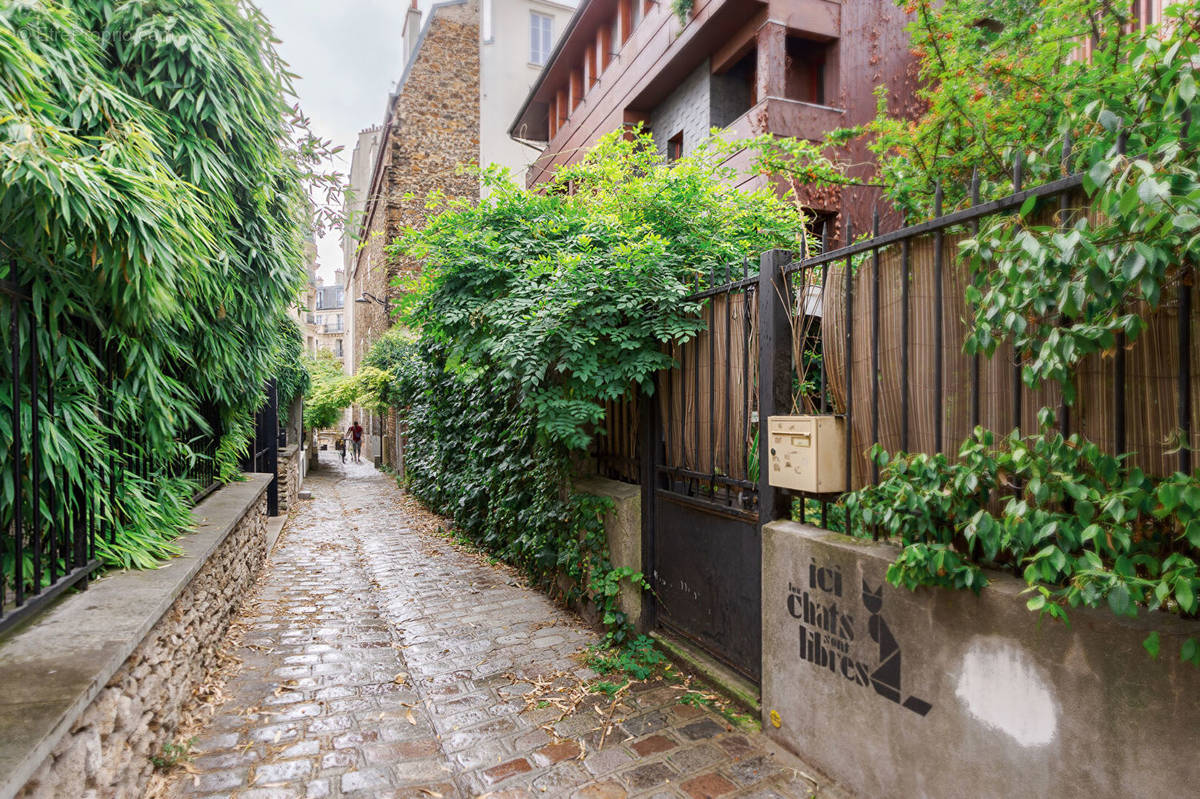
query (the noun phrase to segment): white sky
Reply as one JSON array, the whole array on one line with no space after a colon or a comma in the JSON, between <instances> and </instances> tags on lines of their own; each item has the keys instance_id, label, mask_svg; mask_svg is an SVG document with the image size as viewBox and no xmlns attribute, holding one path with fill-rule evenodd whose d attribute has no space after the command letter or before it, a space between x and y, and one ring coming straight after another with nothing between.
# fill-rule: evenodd
<instances>
[{"instance_id":1,"label":"white sky","mask_svg":"<svg viewBox=\"0 0 1200 799\"><path fill-rule=\"evenodd\" d=\"M403 21L410 0L253 0L272 23L281 55L300 78L295 84L302 110L311 119L315 134L345 147L335 168L347 174L356 136L361 129L382 123L388 94L404 67L400 56ZM334 230L318 242L319 272L327 282L333 279L333 271L341 265L340 233ZM423 13L434 0L418 0Z\"/></svg>"}]
</instances>

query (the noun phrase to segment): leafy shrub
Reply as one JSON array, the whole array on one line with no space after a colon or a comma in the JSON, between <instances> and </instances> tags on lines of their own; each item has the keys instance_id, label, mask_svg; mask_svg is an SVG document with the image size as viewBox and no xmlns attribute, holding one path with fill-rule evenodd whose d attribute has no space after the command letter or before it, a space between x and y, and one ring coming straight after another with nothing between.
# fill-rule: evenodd
<instances>
[{"instance_id":1,"label":"leafy shrub","mask_svg":"<svg viewBox=\"0 0 1200 799\"><path fill-rule=\"evenodd\" d=\"M128 469L111 442L122 444L128 460L150 463L151 480L130 477L119 497L92 490L102 518L116 526L117 541L99 550L110 565L147 565L186 522L185 502L195 486L170 478L167 464L196 457L190 446L196 429L218 440L218 470L227 475L236 470L265 381L280 372L286 350L294 355L294 339L281 322L304 278L302 245L309 232L306 190L322 148L290 122L288 74L272 47L269 25L252 6L229 0L200 3L117 3L83 0L69 3L0 3L0 277L30 288L43 370L54 380L56 415L41 426L44 473L59 497L61 514L76 512L74 488L91 476L107 483L109 468ZM0 435L0 525L10 524L17 495L12 431ZM31 397L0 394L0 417L8 421L14 403L22 407L28 425ZM17 349L28 358L29 341L11 342L7 302L0 323L4 352ZM46 505L36 510L50 523Z\"/></svg>"},{"instance_id":2,"label":"leafy shrub","mask_svg":"<svg viewBox=\"0 0 1200 799\"><path fill-rule=\"evenodd\" d=\"M913 215L927 214L932 183L946 179L951 203L962 201L972 170L981 169L984 198L1009 193L1007 165L1019 153L1028 183L1043 183L1078 170L1093 213L1042 223L1033 199L1016 214L988 217L977 236L961 244L972 271L966 297L975 317L965 349L990 357L1006 339L1019 355L1025 384L1058 383L1068 404L1073 403L1075 371L1085 356L1110 353L1138 335L1168 286L1190 286L1200 251L1200 127L1190 124L1200 66L1200 8L1177 3L1162 30L1130 31L1121 4L1067 0L948 0L943 3L912 0L914 44L921 61L923 113L915 123L881 114L872 127L888 196ZM1120 616L1161 609L1196 617L1200 547L1200 471L1155 480L1078 436L1064 437L1053 430L1053 415L1043 408L1039 433L1025 438L977 430L953 460L937 455L871 453L882 468L882 483L847 496L855 533L888 535L905 547L887 574L896 586L936 585L977 590L986 582L980 564L1010 568L1030 585L1029 609L1065 620L1067 607L1106 605ZM1179 655L1200 666L1200 645L1188 638ZM1145 647L1157 656L1160 638L1151 634ZM1091 59L1082 58L1081 42L1092 39Z\"/></svg>"},{"instance_id":3,"label":"leafy shrub","mask_svg":"<svg viewBox=\"0 0 1200 799\"><path fill-rule=\"evenodd\" d=\"M490 191L487 198L450 200L422 229L406 230L390 251L423 261L422 275L409 284L406 323L420 336L414 350L393 360L406 365L396 372L409 427L408 480L412 492L478 542L549 585L561 573L600 608L615 643L625 642L630 623L615 605L621 580L644 584L642 574L612 568L602 525L609 502L570 491L572 455L588 448L607 402L632 392L652 393L654 373L674 365L663 345L690 340L701 327L696 305L683 299L711 273L775 246L794 246L801 219L797 211L770 191L744 192L722 182L723 145L715 141L668 165L648 134L639 131L628 138L610 134L577 164L560 168L543 192L520 190L500 172L486 171L480 177Z\"/></svg>"},{"instance_id":4,"label":"leafy shrub","mask_svg":"<svg viewBox=\"0 0 1200 799\"><path fill-rule=\"evenodd\" d=\"M979 591L988 582L980 564L1012 570L1032 587L1028 608L1065 620L1065 607L1109 607L1115 614L1135 616L1139 607L1170 610L1194 617L1200 609L1200 573L1197 563L1200 546L1200 474L1175 476L1157 482L1076 435L1066 438L1052 430L1054 415L1043 408L1040 434L1023 438L1015 433L1001 439L980 428L961 448L955 461L942 454L911 454L892 457L876 445L871 455L882 468L880 484L847 495L853 529L861 535L874 531L904 546L886 574L890 583L912 589L925 584ZM1180 655L1200 665L1196 642L1189 642Z\"/></svg>"}]
</instances>

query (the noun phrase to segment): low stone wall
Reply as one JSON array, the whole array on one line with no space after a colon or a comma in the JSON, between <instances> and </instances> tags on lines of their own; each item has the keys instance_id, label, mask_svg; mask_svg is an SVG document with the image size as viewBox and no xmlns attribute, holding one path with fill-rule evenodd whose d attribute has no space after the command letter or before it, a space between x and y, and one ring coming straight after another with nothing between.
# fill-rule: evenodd
<instances>
[{"instance_id":1,"label":"low stone wall","mask_svg":"<svg viewBox=\"0 0 1200 799\"><path fill-rule=\"evenodd\" d=\"M153 770L152 760L174 736L182 707L216 663L216 651L237 608L248 592L267 555L266 498L267 475L250 475L250 481L227 485L196 508L198 531L179 540L186 553L154 571L115 573L95 582L87 591L68 597L0 647L0 798L44 799L74 797L139 797Z\"/></svg>"},{"instance_id":2,"label":"low stone wall","mask_svg":"<svg viewBox=\"0 0 1200 799\"><path fill-rule=\"evenodd\" d=\"M642 571L642 545L641 490L640 486L600 477L590 477L576 481L574 487L575 491L612 500L615 506L606 515L604 520L606 537L613 566ZM617 602L618 606L639 629L644 629L642 589L623 580Z\"/></svg>"},{"instance_id":3,"label":"low stone wall","mask_svg":"<svg viewBox=\"0 0 1200 799\"><path fill-rule=\"evenodd\" d=\"M913 592L887 585L883 576L897 550L790 522L774 522L763 529L763 722L769 735L865 797L917 799L921 797L1102 797L1175 796L1200 783L1200 760L1195 757L1195 737L1200 728L1200 669L1178 660L1179 644L1188 636L1200 636L1200 625L1163 614L1126 619L1101 610L1071 609L1069 625L1038 618L1025 608L1024 583L1004 574L988 573L992 584L978 596L966 591L923 589ZM1150 660L1141 644L1150 629L1161 631L1164 655Z\"/></svg>"},{"instance_id":4,"label":"low stone wall","mask_svg":"<svg viewBox=\"0 0 1200 799\"><path fill-rule=\"evenodd\" d=\"M280 515L286 515L292 508L296 507L301 481L301 474L300 459L302 455L299 446L294 444L278 450L278 467L279 489L278 494Z\"/></svg>"}]
</instances>

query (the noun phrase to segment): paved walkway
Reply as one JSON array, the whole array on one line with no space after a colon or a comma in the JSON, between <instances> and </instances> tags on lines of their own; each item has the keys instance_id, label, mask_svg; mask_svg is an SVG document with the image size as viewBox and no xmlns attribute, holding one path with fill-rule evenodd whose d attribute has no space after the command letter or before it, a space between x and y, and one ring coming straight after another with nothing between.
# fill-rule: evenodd
<instances>
[{"instance_id":1,"label":"paved walkway","mask_svg":"<svg viewBox=\"0 0 1200 799\"><path fill-rule=\"evenodd\" d=\"M571 709L579 682L596 676L582 664L581 651L597 636L539 592L523 586L514 574L413 525L393 481L369 466L342 465L330 458L307 479L314 496L290 521L255 592L243 608L236 626L245 631L231 653L242 663L224 689L225 700L194 744L195 758L172 778L168 793L176 797L236 796L245 799L300 797L576 797L842 797L806 778L814 772L772 750L762 736L737 731L715 712L678 703L681 691L664 683L637 685L617 703L593 694L564 716L560 705ZM609 708L612 728L598 749Z\"/></svg>"}]
</instances>

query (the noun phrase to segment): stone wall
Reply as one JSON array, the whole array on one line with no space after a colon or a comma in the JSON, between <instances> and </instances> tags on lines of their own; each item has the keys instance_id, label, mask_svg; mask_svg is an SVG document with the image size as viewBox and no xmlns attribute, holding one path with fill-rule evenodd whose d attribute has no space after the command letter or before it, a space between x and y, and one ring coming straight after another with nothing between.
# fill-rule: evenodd
<instances>
[{"instance_id":1,"label":"stone wall","mask_svg":"<svg viewBox=\"0 0 1200 799\"><path fill-rule=\"evenodd\" d=\"M897 550L790 522L767 524L763 534L763 726L769 735L863 796L878 799L932 797L1127 797L1172 796L1200 784L1200 760L1195 757L1195 735L1200 726L1200 670L1178 659L1182 640L1200 635L1200 623L1161 613L1119 618L1106 610L1069 609L1070 625L1039 618L1025 608L1024 582L993 571L982 593L926 588L912 592L886 584L884 575ZM1150 659L1141 644L1151 629L1161 632L1163 654Z\"/></svg>"},{"instance_id":2,"label":"stone wall","mask_svg":"<svg viewBox=\"0 0 1200 799\"><path fill-rule=\"evenodd\" d=\"M605 515L604 524L611 562L616 567L630 568L636 571L642 571L642 541L641 486L599 477L590 477L575 482L574 488L577 492L610 499L614 507ZM617 606L639 630L644 630L644 608L641 588L623 580L617 599Z\"/></svg>"},{"instance_id":3,"label":"stone wall","mask_svg":"<svg viewBox=\"0 0 1200 799\"><path fill-rule=\"evenodd\" d=\"M280 515L286 515L290 509L296 507L301 481L300 459L303 455L296 444L278 450L279 508Z\"/></svg>"},{"instance_id":4,"label":"stone wall","mask_svg":"<svg viewBox=\"0 0 1200 799\"><path fill-rule=\"evenodd\" d=\"M64 799L68 797L139 797L153 771L152 757L162 753L164 745L173 741L183 706L216 665L216 652L239 605L248 594L266 555L266 482L260 481L257 498L225 538L220 542L163 615L61 737L17 795L23 799ZM100 600L98 587L70 599ZM105 579L115 581L140 573L121 573ZM63 660L63 669L70 669L70 660Z\"/></svg>"},{"instance_id":5,"label":"stone wall","mask_svg":"<svg viewBox=\"0 0 1200 799\"><path fill-rule=\"evenodd\" d=\"M363 240L349 280L349 297L358 298L364 291L391 302L403 289L392 285L397 276L414 274L419 265L411 259L387 255L385 248L403 228L422 225L430 212L425 205L425 197L436 188L450 197L477 197L479 184L470 174L457 174L457 166L477 163L479 150L479 28L477 3L473 1L440 5L430 13L414 54L390 103L385 140L379 154L367 207ZM353 372L357 372L362 359L374 341L393 323L380 303L353 303Z\"/></svg>"}]
</instances>

